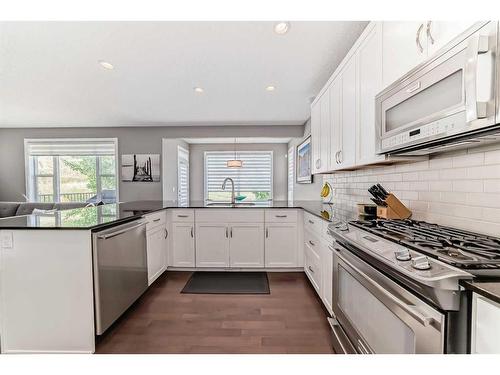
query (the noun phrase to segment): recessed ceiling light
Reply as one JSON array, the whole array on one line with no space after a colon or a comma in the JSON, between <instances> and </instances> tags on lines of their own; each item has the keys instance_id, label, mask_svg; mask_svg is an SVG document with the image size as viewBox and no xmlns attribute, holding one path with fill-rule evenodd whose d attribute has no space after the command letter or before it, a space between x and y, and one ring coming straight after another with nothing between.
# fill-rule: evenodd
<instances>
[{"instance_id":1,"label":"recessed ceiling light","mask_svg":"<svg viewBox=\"0 0 500 375\"><path fill-rule=\"evenodd\" d=\"M275 24L274 29L275 33L282 35L287 33L289 31L290 27L290 23L288 22L279 22Z\"/></svg>"},{"instance_id":2,"label":"recessed ceiling light","mask_svg":"<svg viewBox=\"0 0 500 375\"><path fill-rule=\"evenodd\" d=\"M204 89L200 87L194 87L193 90L198 93L203 93L204 91Z\"/></svg>"},{"instance_id":3,"label":"recessed ceiling light","mask_svg":"<svg viewBox=\"0 0 500 375\"><path fill-rule=\"evenodd\" d=\"M106 61L100 60L97 62L104 68L110 70L114 69L114 66L110 63Z\"/></svg>"},{"instance_id":4,"label":"recessed ceiling light","mask_svg":"<svg viewBox=\"0 0 500 375\"><path fill-rule=\"evenodd\" d=\"M276 87L272 85L270 85L266 87L266 90L272 92L270 91L275 91Z\"/></svg>"}]
</instances>

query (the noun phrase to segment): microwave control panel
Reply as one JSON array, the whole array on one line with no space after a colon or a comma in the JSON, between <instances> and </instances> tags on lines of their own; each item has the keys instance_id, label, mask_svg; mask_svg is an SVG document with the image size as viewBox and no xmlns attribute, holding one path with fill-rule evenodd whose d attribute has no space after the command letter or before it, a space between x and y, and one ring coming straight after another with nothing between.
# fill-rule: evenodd
<instances>
[{"instance_id":1,"label":"microwave control panel","mask_svg":"<svg viewBox=\"0 0 500 375\"><path fill-rule=\"evenodd\" d=\"M423 141L429 138L435 139L438 138L443 137L449 134L453 134L464 128L466 124L465 119L465 112L460 112L455 114L413 129L405 131L395 135L382 139L381 145L382 151L399 148L419 140Z\"/></svg>"}]
</instances>

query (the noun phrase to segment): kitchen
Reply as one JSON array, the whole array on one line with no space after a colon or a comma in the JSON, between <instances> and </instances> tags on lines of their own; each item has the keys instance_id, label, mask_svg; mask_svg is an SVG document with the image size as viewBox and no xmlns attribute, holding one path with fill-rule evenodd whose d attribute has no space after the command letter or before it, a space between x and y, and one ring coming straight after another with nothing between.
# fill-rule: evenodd
<instances>
[{"instance_id":1,"label":"kitchen","mask_svg":"<svg viewBox=\"0 0 500 375\"><path fill-rule=\"evenodd\" d=\"M0 336L2 353L90 353L142 354L146 353L359 354L499 354L500 312L500 132L499 21L421 21L240 22L170 25L166 22L71 24L1 22L0 29L6 42L0 51L9 60L5 83L12 88L29 84L12 66L25 66L19 60L42 47L55 65L59 51L54 39L63 44L82 37L90 46L96 32L110 36L109 45L118 45L122 34L133 35L145 54L153 35L183 34L185 43L219 43L225 32L228 47L247 42L237 34L253 32L261 48L280 48L290 59L313 33L325 32L324 41L309 44L309 61L295 67L304 73L294 89L286 87L286 78L263 81L261 92L245 94L263 108L259 118L239 107L226 111L211 95L227 98L210 84L190 83L189 93L181 90L171 119L161 122L152 115L142 123L130 116L127 123L92 100L78 121L73 121L75 108L21 113L14 104L21 96L40 106L20 88L11 99L0 96L5 109L0 130L0 245ZM153 86L154 76L125 69L134 58L118 48L114 59L104 60L91 51L103 98L117 94L139 77ZM93 159L92 192L72 192L66 182L88 172L85 156ZM312 95L296 94L312 78L303 72L315 68L321 71ZM167 46L151 63L151 72L171 58ZM255 60L246 59L249 70L271 71L260 66L254 50L245 44ZM46 67L39 67L40 79L59 79ZM145 117L157 98L133 111ZM8 169L13 160L24 161L25 168ZM186 115L183 99L198 110ZM158 103L154 115L170 116ZM236 105L242 98L227 85ZM55 89L50 95L67 95L66 90ZM335 53L327 53L327 45L336 45ZM118 101L122 106L130 97L122 96ZM224 110L225 122L217 119ZM36 32L39 40L28 40Z\"/></svg>"}]
</instances>

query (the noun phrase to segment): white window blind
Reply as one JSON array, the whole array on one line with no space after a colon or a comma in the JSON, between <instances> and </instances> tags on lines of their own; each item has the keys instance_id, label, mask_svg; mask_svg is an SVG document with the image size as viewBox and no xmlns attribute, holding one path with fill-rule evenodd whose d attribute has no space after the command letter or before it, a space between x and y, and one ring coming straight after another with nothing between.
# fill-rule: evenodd
<instances>
[{"instance_id":1,"label":"white window blind","mask_svg":"<svg viewBox=\"0 0 500 375\"><path fill-rule=\"evenodd\" d=\"M34 139L25 141L25 151L30 156L86 156L109 155L115 156L116 140L112 139L98 139L76 140L65 139L37 140Z\"/></svg>"},{"instance_id":2,"label":"white window blind","mask_svg":"<svg viewBox=\"0 0 500 375\"><path fill-rule=\"evenodd\" d=\"M178 147L178 201L179 205L183 207L188 206L189 202L189 151L179 146Z\"/></svg>"},{"instance_id":3,"label":"white window blind","mask_svg":"<svg viewBox=\"0 0 500 375\"><path fill-rule=\"evenodd\" d=\"M290 147L288 151L288 157L287 155L288 163L288 199L289 201L293 201L294 176L294 157L295 153L294 151L295 147Z\"/></svg>"},{"instance_id":4,"label":"white window blind","mask_svg":"<svg viewBox=\"0 0 500 375\"><path fill-rule=\"evenodd\" d=\"M227 168L227 161L235 158L234 151L207 151L205 154L205 199L215 201L221 200L225 202L230 195L231 185L228 183L227 190L222 190L222 185L225 178L229 177L233 179L235 186L235 191L237 195L245 195L247 200L265 201L271 199L273 195L273 155L272 151L237 151L236 158L242 161L242 168Z\"/></svg>"}]
</instances>

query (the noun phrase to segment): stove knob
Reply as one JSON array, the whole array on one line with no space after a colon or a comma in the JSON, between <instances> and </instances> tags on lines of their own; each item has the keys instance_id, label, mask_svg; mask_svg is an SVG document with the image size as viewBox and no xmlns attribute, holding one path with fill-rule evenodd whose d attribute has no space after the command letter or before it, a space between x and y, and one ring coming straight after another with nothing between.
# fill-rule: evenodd
<instances>
[{"instance_id":1,"label":"stove knob","mask_svg":"<svg viewBox=\"0 0 500 375\"><path fill-rule=\"evenodd\" d=\"M411 255L408 249L403 249L395 252L395 256L397 260L402 261L407 261L411 260Z\"/></svg>"},{"instance_id":2,"label":"stove knob","mask_svg":"<svg viewBox=\"0 0 500 375\"><path fill-rule=\"evenodd\" d=\"M412 263L412 267L418 270L429 270L431 267L429 260L426 256L420 256L418 257L413 259Z\"/></svg>"}]
</instances>

